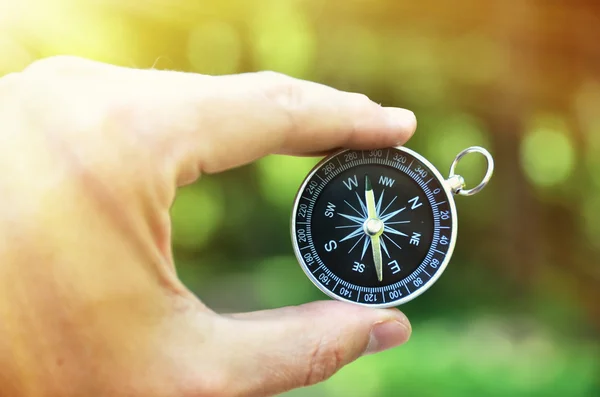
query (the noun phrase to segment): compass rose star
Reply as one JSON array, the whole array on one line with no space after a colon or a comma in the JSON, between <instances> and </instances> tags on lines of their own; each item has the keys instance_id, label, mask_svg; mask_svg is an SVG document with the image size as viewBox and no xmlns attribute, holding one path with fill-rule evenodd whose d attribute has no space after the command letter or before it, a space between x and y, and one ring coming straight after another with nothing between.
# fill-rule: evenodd
<instances>
[{"instance_id":1,"label":"compass rose star","mask_svg":"<svg viewBox=\"0 0 600 397\"><path fill-rule=\"evenodd\" d=\"M367 213L366 205L358 194L356 193L357 202L353 203L347 200L343 200L351 212L351 214L339 212L338 215L350 221L353 224L335 226L339 229L351 229L349 233L339 242L351 240L358 238L353 244L348 252L349 254L363 241L361 257L363 259L371 243L364 231L364 225L368 218ZM388 211L396 200L397 196L393 197L382 210L384 203L384 198L385 188L379 196L376 203L376 210L377 216L384 224L384 230L381 241L381 247L386 256L390 259L390 254L386 242L387 241L401 249L400 245L393 240L389 235L395 235L408 237L408 235L396 229L391 225L406 224L411 222L407 220L393 221L393 218L402 213L407 208L405 207L391 211Z\"/></svg>"}]
</instances>

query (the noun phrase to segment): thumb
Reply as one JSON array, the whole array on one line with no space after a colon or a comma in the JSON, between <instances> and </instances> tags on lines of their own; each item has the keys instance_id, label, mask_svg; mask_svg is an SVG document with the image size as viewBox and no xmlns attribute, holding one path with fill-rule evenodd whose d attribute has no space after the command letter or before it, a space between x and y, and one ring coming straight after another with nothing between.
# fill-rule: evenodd
<instances>
[{"instance_id":1,"label":"thumb","mask_svg":"<svg viewBox=\"0 0 600 397\"><path fill-rule=\"evenodd\" d=\"M220 334L223 339L221 352L230 352L230 357L224 358L232 380L228 386L237 388L232 395L255 396L269 396L297 388L312 385L328 379L340 369L361 356L374 353L397 346L407 341L411 333L411 326L406 316L396 309L375 309L334 301L324 301L297 306L233 316L225 319Z\"/></svg>"}]
</instances>

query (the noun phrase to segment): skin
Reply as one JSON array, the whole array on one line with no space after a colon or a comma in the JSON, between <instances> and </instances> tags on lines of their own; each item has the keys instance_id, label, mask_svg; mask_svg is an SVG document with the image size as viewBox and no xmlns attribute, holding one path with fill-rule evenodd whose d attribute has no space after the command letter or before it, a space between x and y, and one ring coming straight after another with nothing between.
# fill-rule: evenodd
<instances>
[{"instance_id":1,"label":"skin","mask_svg":"<svg viewBox=\"0 0 600 397\"><path fill-rule=\"evenodd\" d=\"M61 55L35 62L23 71L0 78L0 282L0 397L142 396L146 397L229 396L268 396L324 381L355 359L403 344L412 330L405 316L397 309L372 309L330 300L254 313L218 314L207 307L180 282L172 259L169 210L178 188L201 177L246 164L268 154L310 155L326 153L338 147L371 148L405 144L417 126L412 111L382 107L360 94L341 92L333 88L269 72L214 77L181 72L129 69Z\"/></svg>"}]
</instances>

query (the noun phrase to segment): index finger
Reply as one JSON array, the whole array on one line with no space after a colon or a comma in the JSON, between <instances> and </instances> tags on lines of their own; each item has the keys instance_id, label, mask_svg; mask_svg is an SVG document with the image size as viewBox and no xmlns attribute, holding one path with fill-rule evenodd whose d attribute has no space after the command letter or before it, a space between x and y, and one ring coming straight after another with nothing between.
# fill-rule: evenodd
<instances>
[{"instance_id":1,"label":"index finger","mask_svg":"<svg viewBox=\"0 0 600 397\"><path fill-rule=\"evenodd\" d=\"M246 164L266 155L274 153L301 155L327 152L341 147L364 149L404 144L416 130L416 120L413 112L401 108L383 107L361 94L341 91L325 85L293 78L275 72L260 72L216 77L175 71L139 70L104 64L87 60L80 60L81 68L110 76L109 82L120 81L114 100L117 104L126 103L128 116L121 119L129 125L122 127L142 130L145 137L152 136L148 143L155 155L172 161L179 179L189 182L203 172L213 173ZM62 68L78 63L74 59L58 60L56 63Z\"/></svg>"},{"instance_id":2,"label":"index finger","mask_svg":"<svg viewBox=\"0 0 600 397\"><path fill-rule=\"evenodd\" d=\"M291 78L280 74L262 72L229 76L215 77L208 80L192 74L173 77L173 87L181 86L178 96L163 96L166 100L158 101L161 105L148 113L146 117L156 119L155 125L165 128L158 133L167 134L171 143L179 148L178 170L185 175L191 169L209 173L217 172L245 164L272 153L299 155L326 152L340 147L364 149L404 144L416 130L416 119L411 111L400 108L382 107L361 94L345 92L320 84ZM171 76L158 71L155 78L169 80Z\"/></svg>"}]
</instances>

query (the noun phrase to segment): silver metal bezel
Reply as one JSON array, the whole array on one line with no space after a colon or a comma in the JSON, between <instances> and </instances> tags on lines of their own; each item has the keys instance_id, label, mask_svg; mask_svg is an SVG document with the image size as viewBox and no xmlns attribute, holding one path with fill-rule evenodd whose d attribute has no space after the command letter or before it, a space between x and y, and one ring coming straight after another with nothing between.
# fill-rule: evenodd
<instances>
[{"instance_id":1,"label":"silver metal bezel","mask_svg":"<svg viewBox=\"0 0 600 397\"><path fill-rule=\"evenodd\" d=\"M321 284L311 272L304 261L299 248L296 236L296 228L295 221L301 196L307 185L315 173L319 171L323 165L331 159L345 152L357 150L358 149L341 149L325 157L315 165L304 179L295 196L291 218L290 230L294 253L301 268L314 285L326 295L335 300L347 302L357 305L375 308L385 308L396 307L406 303L418 297L430 288L441 276L444 272L452 256L456 242L458 226L457 212L453 193L447 181L433 164L421 155L414 151L402 146L382 148L383 149L395 149L406 153L412 156L427 166L438 180L443 188L447 198L451 213L452 229L447 251L444 259L433 277L431 278L415 292L396 300L384 303L370 304L358 302L346 299L330 291Z\"/></svg>"}]
</instances>

